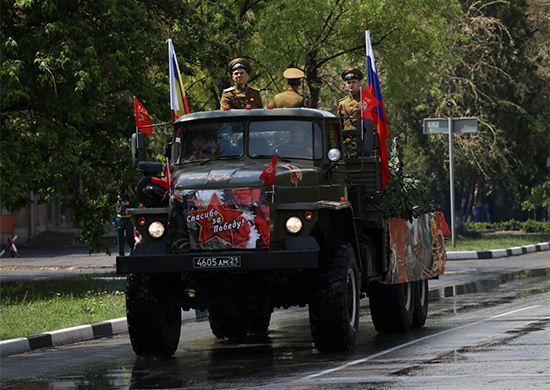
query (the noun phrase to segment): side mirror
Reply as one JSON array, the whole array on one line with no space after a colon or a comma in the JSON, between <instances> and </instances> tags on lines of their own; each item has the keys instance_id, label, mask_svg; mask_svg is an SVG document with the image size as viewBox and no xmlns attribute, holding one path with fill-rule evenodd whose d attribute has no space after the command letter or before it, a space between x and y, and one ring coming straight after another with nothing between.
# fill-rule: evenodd
<instances>
[{"instance_id":1,"label":"side mirror","mask_svg":"<svg viewBox=\"0 0 550 390\"><path fill-rule=\"evenodd\" d=\"M372 155L373 149L374 138L373 133L373 121L370 119L362 119L357 121L357 146L361 145L362 150L358 150L358 154L364 156L368 156ZM362 142L360 141L362 138Z\"/></svg>"},{"instance_id":2,"label":"side mirror","mask_svg":"<svg viewBox=\"0 0 550 390\"><path fill-rule=\"evenodd\" d=\"M132 163L134 168L137 168L139 162L147 160L146 159L145 138L145 134L141 132L137 132L132 134Z\"/></svg>"}]
</instances>

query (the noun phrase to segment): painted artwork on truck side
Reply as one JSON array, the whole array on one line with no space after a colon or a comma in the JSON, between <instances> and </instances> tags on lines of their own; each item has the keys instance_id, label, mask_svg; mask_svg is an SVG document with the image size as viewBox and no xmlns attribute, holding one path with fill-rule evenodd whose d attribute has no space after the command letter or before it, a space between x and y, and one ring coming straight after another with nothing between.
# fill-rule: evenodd
<instances>
[{"instance_id":1,"label":"painted artwork on truck side","mask_svg":"<svg viewBox=\"0 0 550 390\"><path fill-rule=\"evenodd\" d=\"M425 279L430 279L444 273L446 259L445 244L445 236L449 236L449 229L441 212L433 212L409 221L402 218L392 218L388 221L390 234L390 266L384 283L391 284L403 283Z\"/></svg>"}]
</instances>

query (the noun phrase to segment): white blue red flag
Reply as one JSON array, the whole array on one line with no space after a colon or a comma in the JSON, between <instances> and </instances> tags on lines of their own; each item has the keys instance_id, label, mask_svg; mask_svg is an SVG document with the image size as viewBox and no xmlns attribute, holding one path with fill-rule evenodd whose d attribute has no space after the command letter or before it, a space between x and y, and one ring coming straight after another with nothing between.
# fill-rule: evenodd
<instances>
[{"instance_id":1,"label":"white blue red flag","mask_svg":"<svg viewBox=\"0 0 550 390\"><path fill-rule=\"evenodd\" d=\"M175 115L175 119L189 113L189 109L187 99L183 85L183 79L182 79L177 60L171 37L168 41L169 55L169 65L170 87L170 98L171 108Z\"/></svg>"},{"instance_id":2,"label":"white blue red flag","mask_svg":"<svg viewBox=\"0 0 550 390\"><path fill-rule=\"evenodd\" d=\"M389 169L386 145L386 139L388 138L389 134L381 91L372 48L368 27L367 25L365 30L366 48L367 73L368 85L368 89L371 94L375 96L379 103L376 107L376 112L377 130L379 138L379 153L381 161L381 181L382 188L385 188L389 177Z\"/></svg>"}]
</instances>

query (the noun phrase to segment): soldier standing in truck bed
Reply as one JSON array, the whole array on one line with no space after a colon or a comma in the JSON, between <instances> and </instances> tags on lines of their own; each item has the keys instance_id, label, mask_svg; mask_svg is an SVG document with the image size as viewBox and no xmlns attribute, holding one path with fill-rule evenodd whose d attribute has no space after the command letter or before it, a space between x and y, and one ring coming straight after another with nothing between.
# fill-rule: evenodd
<instances>
[{"instance_id":1,"label":"soldier standing in truck bed","mask_svg":"<svg viewBox=\"0 0 550 390\"><path fill-rule=\"evenodd\" d=\"M228 70L235 82L235 86L223 90L220 105L220 109L235 109L258 108L263 108L263 104L260 95L259 90L252 87L247 84L247 81L251 67L249 62L242 58L236 58L230 62Z\"/></svg>"},{"instance_id":2,"label":"soldier standing in truck bed","mask_svg":"<svg viewBox=\"0 0 550 390\"><path fill-rule=\"evenodd\" d=\"M286 107L290 108L297 107L308 107L310 106L308 98L298 92L301 85L302 79L304 76L304 72L296 68L288 68L283 74L287 81L287 91L275 95L272 106L275 108L281 108Z\"/></svg>"},{"instance_id":3,"label":"soldier standing in truck bed","mask_svg":"<svg viewBox=\"0 0 550 390\"><path fill-rule=\"evenodd\" d=\"M363 73L357 68L347 68L342 72L341 77L345 84L345 87L348 91L348 95L340 100L337 108L338 116L344 118L343 120L344 130L356 130L357 120L361 115L361 92L360 94L361 81L363 77Z\"/></svg>"}]
</instances>

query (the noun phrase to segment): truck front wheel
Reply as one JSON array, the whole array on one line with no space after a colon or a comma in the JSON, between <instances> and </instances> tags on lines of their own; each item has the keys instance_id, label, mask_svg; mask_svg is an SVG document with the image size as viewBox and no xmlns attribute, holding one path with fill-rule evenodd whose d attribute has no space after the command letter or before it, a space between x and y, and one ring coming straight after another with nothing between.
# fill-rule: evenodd
<instances>
[{"instance_id":1,"label":"truck front wheel","mask_svg":"<svg viewBox=\"0 0 550 390\"><path fill-rule=\"evenodd\" d=\"M333 244L323 251L326 255L320 265L317 290L310 302L309 309L310 326L314 343L317 349L322 352L343 351L348 351L354 348L356 342L359 323L359 275L355 255L350 244Z\"/></svg>"},{"instance_id":2,"label":"truck front wheel","mask_svg":"<svg viewBox=\"0 0 550 390\"><path fill-rule=\"evenodd\" d=\"M412 283L390 284L386 284L376 281L369 285L369 302L372 320L376 330L380 333L390 333L405 332L410 330L413 321L414 305L414 288Z\"/></svg>"},{"instance_id":3,"label":"truck front wheel","mask_svg":"<svg viewBox=\"0 0 550 390\"><path fill-rule=\"evenodd\" d=\"M172 356L176 351L179 341L181 329L181 308L177 303L177 289L178 279L164 276L144 274L131 274L127 280L126 309L129 335L134 352L139 356L157 355L164 356Z\"/></svg>"}]
</instances>

